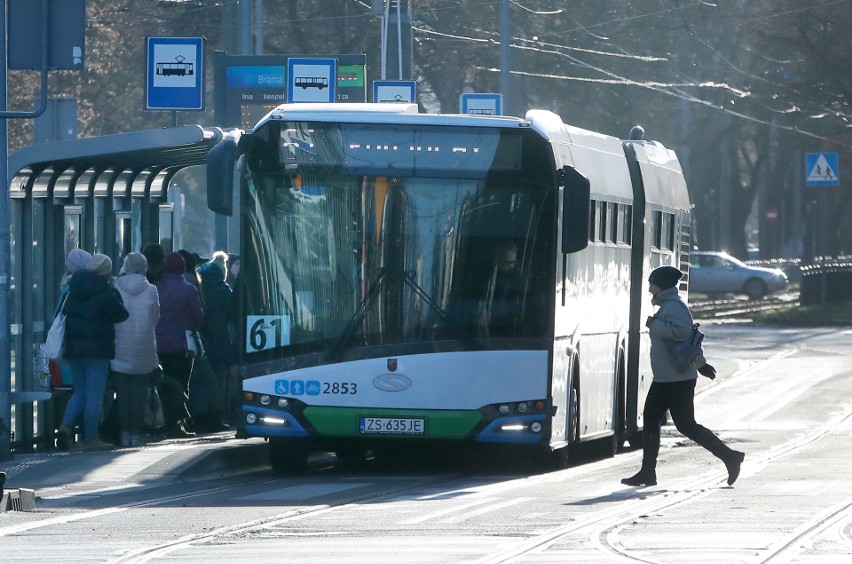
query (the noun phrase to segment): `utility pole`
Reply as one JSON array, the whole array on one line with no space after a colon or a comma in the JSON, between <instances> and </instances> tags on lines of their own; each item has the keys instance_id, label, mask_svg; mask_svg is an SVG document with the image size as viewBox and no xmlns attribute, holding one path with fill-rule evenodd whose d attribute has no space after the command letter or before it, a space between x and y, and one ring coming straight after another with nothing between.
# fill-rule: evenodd
<instances>
[{"instance_id":1,"label":"utility pole","mask_svg":"<svg viewBox=\"0 0 852 564\"><path fill-rule=\"evenodd\" d=\"M385 0L382 24L382 55L381 76L382 80L411 80L413 76L413 38L411 26L412 22L412 10L410 0ZM381 2L373 2L374 14L377 7Z\"/></svg>"},{"instance_id":2,"label":"utility pole","mask_svg":"<svg viewBox=\"0 0 852 564\"><path fill-rule=\"evenodd\" d=\"M512 92L511 61L511 46L512 30L510 0L501 0L500 11L500 66L501 70L500 75L500 88L504 102L504 110L507 115L514 115L515 110Z\"/></svg>"},{"instance_id":3,"label":"utility pole","mask_svg":"<svg viewBox=\"0 0 852 564\"><path fill-rule=\"evenodd\" d=\"M10 255L11 249L9 224L9 209L8 162L7 157L8 153L7 122L4 116L0 121L0 225L7 226L0 228L0 461L11 460L11 364L9 300L11 265ZM2 29L2 41L0 41L0 68L3 72L0 76L0 109L5 110L7 106L7 57L6 34L6 2L3 0L0 9L0 29Z\"/></svg>"}]
</instances>

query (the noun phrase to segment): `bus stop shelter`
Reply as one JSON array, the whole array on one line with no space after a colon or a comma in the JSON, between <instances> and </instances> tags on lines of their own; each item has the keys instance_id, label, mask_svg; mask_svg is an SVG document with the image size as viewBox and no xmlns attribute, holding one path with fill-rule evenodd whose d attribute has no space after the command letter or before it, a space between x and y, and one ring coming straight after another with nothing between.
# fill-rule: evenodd
<instances>
[{"instance_id":1,"label":"bus stop shelter","mask_svg":"<svg viewBox=\"0 0 852 564\"><path fill-rule=\"evenodd\" d=\"M9 429L0 440L0 460L6 459L14 449L22 452L52 447L57 420L56 401L62 390L52 389L47 363L41 352L47 330L51 324L67 253L77 247L109 255L116 267L128 252L138 251L149 242L165 243L168 252L174 235L174 206L168 199L170 182L181 169L206 163L207 151L223 137L222 129L189 125L181 127L143 131L33 145L21 149L9 156L10 276L8 303L10 326L10 359L0 359L3 365L0 377L0 419L10 422Z\"/></svg>"}]
</instances>

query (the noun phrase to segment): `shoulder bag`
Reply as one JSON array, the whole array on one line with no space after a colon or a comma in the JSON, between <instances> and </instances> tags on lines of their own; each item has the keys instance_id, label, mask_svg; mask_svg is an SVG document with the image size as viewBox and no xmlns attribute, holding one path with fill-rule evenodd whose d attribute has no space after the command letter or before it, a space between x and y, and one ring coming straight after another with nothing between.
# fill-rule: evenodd
<instances>
[{"instance_id":1,"label":"shoulder bag","mask_svg":"<svg viewBox=\"0 0 852 564\"><path fill-rule=\"evenodd\" d=\"M667 348L670 358L676 369L680 372L685 372L695 361L702 352L702 343L705 336L699 329L700 324L697 323L692 326L692 331L689 337L683 341L675 341L668 345Z\"/></svg>"},{"instance_id":2,"label":"shoulder bag","mask_svg":"<svg viewBox=\"0 0 852 564\"><path fill-rule=\"evenodd\" d=\"M185 330L186 350L187 356L192 357L200 357L205 355L205 352L202 340L199 332L192 330Z\"/></svg>"},{"instance_id":3,"label":"shoulder bag","mask_svg":"<svg viewBox=\"0 0 852 564\"><path fill-rule=\"evenodd\" d=\"M62 356L64 345L64 338L66 317L64 313L65 301L54 319L52 324L47 334L44 347L44 353L46 358L53 360L59 360Z\"/></svg>"}]
</instances>

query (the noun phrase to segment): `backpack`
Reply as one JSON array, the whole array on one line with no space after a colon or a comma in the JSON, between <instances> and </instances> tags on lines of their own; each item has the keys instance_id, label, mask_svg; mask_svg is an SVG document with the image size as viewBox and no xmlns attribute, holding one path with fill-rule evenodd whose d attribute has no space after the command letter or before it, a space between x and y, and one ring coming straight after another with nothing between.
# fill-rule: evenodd
<instances>
[{"instance_id":1,"label":"backpack","mask_svg":"<svg viewBox=\"0 0 852 564\"><path fill-rule=\"evenodd\" d=\"M680 372L685 372L695 361L702 352L702 343L705 336L699 329L700 324L696 323L692 326L692 331L690 335L686 340L673 342L667 346L667 350L673 365Z\"/></svg>"}]
</instances>

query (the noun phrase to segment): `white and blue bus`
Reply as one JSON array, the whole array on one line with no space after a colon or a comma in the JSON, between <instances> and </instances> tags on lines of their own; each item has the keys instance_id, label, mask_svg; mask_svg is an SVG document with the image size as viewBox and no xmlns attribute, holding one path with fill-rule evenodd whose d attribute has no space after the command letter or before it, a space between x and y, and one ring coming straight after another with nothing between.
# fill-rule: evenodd
<instances>
[{"instance_id":1,"label":"white and blue bus","mask_svg":"<svg viewBox=\"0 0 852 564\"><path fill-rule=\"evenodd\" d=\"M666 263L687 269L691 204L676 154L657 143L641 140L625 141L567 125L552 112L532 110L523 117L421 114L410 104L299 104L279 106L248 132L232 131L208 155L208 206L217 213L239 215L241 270L235 290L242 387L238 437L268 437L273 469L301 472L312 449L354 456L401 447L467 443L533 450L562 463L570 445L599 439L613 455L622 442L639 437L642 406L651 378L644 319L652 312L646 282L650 269Z\"/></svg>"}]
</instances>

